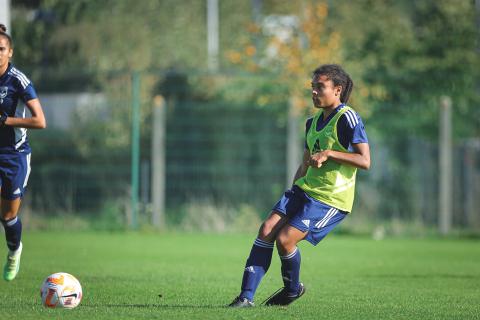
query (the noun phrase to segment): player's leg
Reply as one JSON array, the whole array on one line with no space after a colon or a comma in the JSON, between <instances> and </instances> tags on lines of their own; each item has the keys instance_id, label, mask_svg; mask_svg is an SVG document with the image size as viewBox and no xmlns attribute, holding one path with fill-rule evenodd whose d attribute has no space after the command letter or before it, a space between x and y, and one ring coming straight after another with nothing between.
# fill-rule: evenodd
<instances>
[{"instance_id":1,"label":"player's leg","mask_svg":"<svg viewBox=\"0 0 480 320\"><path fill-rule=\"evenodd\" d=\"M229 305L233 307L244 307L253 306L253 299L257 288L263 277L268 270L271 263L274 241L278 232L285 224L287 220L286 216L274 211L272 211L268 218L263 223L260 229L252 247L248 258L246 262L243 275L240 295Z\"/></svg>"},{"instance_id":2,"label":"player's leg","mask_svg":"<svg viewBox=\"0 0 480 320\"><path fill-rule=\"evenodd\" d=\"M0 219L5 230L5 235L9 251L3 274L5 280L10 281L14 279L19 271L22 248L21 238L22 234L22 224L18 214L20 207L22 198L24 194L30 172L30 154L20 154L17 156L2 160L1 165L1 189L0 194L1 200L0 209Z\"/></svg>"},{"instance_id":3,"label":"player's leg","mask_svg":"<svg viewBox=\"0 0 480 320\"><path fill-rule=\"evenodd\" d=\"M276 240L277 248L281 261L281 270L284 286L289 296L297 296L302 291L302 287L300 283L300 272L301 256L299 248L297 247L297 243L304 239L307 233L300 230L290 225L286 225L279 233Z\"/></svg>"},{"instance_id":4,"label":"player's leg","mask_svg":"<svg viewBox=\"0 0 480 320\"><path fill-rule=\"evenodd\" d=\"M304 239L308 233L308 231L302 231L290 225L285 225L280 231L277 236L276 241L277 250L281 260L281 270L284 287L276 292L266 300L265 305L288 305L300 297L305 293L305 287L300 281L300 273L301 257L299 248L297 247L297 243Z\"/></svg>"},{"instance_id":5,"label":"player's leg","mask_svg":"<svg viewBox=\"0 0 480 320\"><path fill-rule=\"evenodd\" d=\"M305 239L314 245L316 245L337 225L346 217L347 213L334 208L305 195L305 204L298 214L290 218L288 224L281 229L277 236L276 242L282 265L281 270L284 283L284 288L275 293L266 301L265 305L287 305L294 301L304 294L305 290L305 286L299 280L301 259L300 252L297 246L298 242Z\"/></svg>"},{"instance_id":6,"label":"player's leg","mask_svg":"<svg viewBox=\"0 0 480 320\"><path fill-rule=\"evenodd\" d=\"M20 219L17 215L22 200L18 198L11 200L2 198L0 208L1 221L4 228L7 245L9 249L3 275L5 280L10 281L14 279L19 271L22 248L21 238L22 230L22 224Z\"/></svg>"},{"instance_id":7,"label":"player's leg","mask_svg":"<svg viewBox=\"0 0 480 320\"><path fill-rule=\"evenodd\" d=\"M21 204L21 199L19 198L12 200L5 199L1 198L0 213L1 218L0 219L3 225L5 230L5 234L7 245L10 251L16 251L20 247L21 243L21 237L22 227L20 219L17 215Z\"/></svg>"},{"instance_id":8,"label":"player's leg","mask_svg":"<svg viewBox=\"0 0 480 320\"><path fill-rule=\"evenodd\" d=\"M246 263L242 280L241 293L229 306L240 306L253 305L253 297L260 282L270 266L274 243L279 231L289 221L289 217L295 215L304 202L303 193L298 187L294 186L291 190L287 190L279 201L274 206L271 213L261 226L258 234Z\"/></svg>"}]
</instances>

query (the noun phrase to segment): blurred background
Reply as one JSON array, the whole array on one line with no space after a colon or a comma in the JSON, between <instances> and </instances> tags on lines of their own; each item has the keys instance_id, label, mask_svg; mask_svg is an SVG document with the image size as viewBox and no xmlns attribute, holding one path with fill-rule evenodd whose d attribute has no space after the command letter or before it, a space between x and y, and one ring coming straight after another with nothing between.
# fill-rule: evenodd
<instances>
[{"instance_id":1,"label":"blurred background","mask_svg":"<svg viewBox=\"0 0 480 320\"><path fill-rule=\"evenodd\" d=\"M13 63L33 81L47 116L48 130L28 132L32 149L32 171L21 215L27 228L96 229L100 230L149 229L227 232L255 230L289 185L302 155L305 119L313 114L310 89L311 73L321 63L340 63L349 73L356 84L349 104L362 116L369 138L373 163L369 172L359 170L354 211L337 232L367 234L379 239L386 235L480 234L480 41L480 0L365 1L197 0L187 1L155 0L76 0L0 0L0 20L7 25L15 43Z\"/></svg>"}]
</instances>

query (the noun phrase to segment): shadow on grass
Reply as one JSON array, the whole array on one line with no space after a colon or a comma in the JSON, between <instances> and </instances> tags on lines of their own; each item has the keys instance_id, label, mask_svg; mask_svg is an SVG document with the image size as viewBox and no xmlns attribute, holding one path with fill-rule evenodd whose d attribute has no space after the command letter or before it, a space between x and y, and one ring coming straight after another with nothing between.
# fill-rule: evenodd
<instances>
[{"instance_id":1,"label":"shadow on grass","mask_svg":"<svg viewBox=\"0 0 480 320\"><path fill-rule=\"evenodd\" d=\"M159 304L112 304L93 304L81 303L79 308L122 308L145 309L206 309L216 309L227 308L227 305L191 305ZM7 309L13 306L9 303L0 302L0 309ZM39 307L43 308L42 304L36 303L24 303L25 306L35 307ZM46 308L49 310L54 310L50 309Z\"/></svg>"},{"instance_id":2,"label":"shadow on grass","mask_svg":"<svg viewBox=\"0 0 480 320\"><path fill-rule=\"evenodd\" d=\"M100 307L117 308L133 308L144 309L156 308L158 309L169 308L176 309L174 308L195 309L210 309L225 308L225 305L185 305L153 304L82 304L82 308L96 308Z\"/></svg>"},{"instance_id":3,"label":"shadow on grass","mask_svg":"<svg viewBox=\"0 0 480 320\"><path fill-rule=\"evenodd\" d=\"M364 275L365 277L370 278L381 278L404 279L409 278L416 279L431 279L435 278L456 279L480 279L480 275L454 274L398 274L378 274L376 275Z\"/></svg>"}]
</instances>

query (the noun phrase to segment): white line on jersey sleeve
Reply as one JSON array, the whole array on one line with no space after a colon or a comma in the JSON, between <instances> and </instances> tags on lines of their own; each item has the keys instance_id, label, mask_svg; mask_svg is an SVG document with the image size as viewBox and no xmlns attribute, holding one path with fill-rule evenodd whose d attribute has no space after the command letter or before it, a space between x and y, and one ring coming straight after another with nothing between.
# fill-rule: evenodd
<instances>
[{"instance_id":1,"label":"white line on jersey sleeve","mask_svg":"<svg viewBox=\"0 0 480 320\"><path fill-rule=\"evenodd\" d=\"M21 72L17 69L16 68L12 68L10 71L12 75L20 81L22 85L23 89L24 89L30 84L30 80Z\"/></svg>"}]
</instances>

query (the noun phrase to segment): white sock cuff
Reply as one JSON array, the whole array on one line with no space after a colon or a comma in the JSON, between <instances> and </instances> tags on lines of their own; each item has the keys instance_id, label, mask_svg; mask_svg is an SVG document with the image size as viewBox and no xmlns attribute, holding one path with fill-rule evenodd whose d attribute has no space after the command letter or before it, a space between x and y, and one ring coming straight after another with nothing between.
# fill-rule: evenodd
<instances>
[{"instance_id":1,"label":"white sock cuff","mask_svg":"<svg viewBox=\"0 0 480 320\"><path fill-rule=\"evenodd\" d=\"M298 251L298 247L296 247L294 251L291 253L284 256L280 256L280 259L285 260L293 258L297 253Z\"/></svg>"},{"instance_id":2,"label":"white sock cuff","mask_svg":"<svg viewBox=\"0 0 480 320\"><path fill-rule=\"evenodd\" d=\"M274 245L274 243L267 242L262 240L258 238L254 241L254 245L257 246L264 248L273 249Z\"/></svg>"},{"instance_id":3,"label":"white sock cuff","mask_svg":"<svg viewBox=\"0 0 480 320\"><path fill-rule=\"evenodd\" d=\"M17 223L18 219L18 217L16 217L10 220L6 221L5 222L5 226L10 227Z\"/></svg>"}]
</instances>

